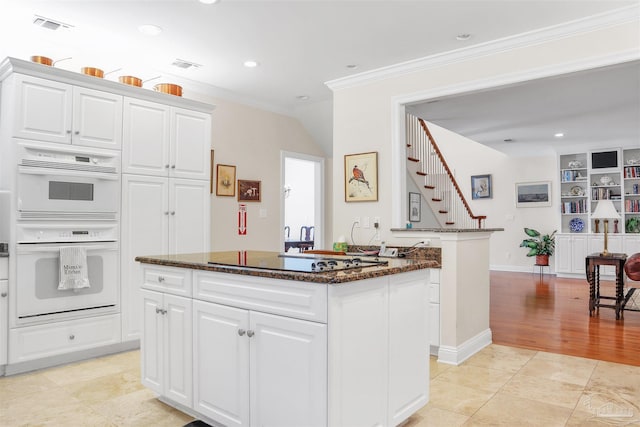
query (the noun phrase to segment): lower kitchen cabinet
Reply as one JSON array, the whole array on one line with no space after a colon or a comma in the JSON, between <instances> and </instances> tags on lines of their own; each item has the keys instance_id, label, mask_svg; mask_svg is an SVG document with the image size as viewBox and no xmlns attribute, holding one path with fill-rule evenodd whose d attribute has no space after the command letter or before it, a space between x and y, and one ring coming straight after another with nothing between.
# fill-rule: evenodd
<instances>
[{"instance_id":1,"label":"lower kitchen cabinet","mask_svg":"<svg viewBox=\"0 0 640 427\"><path fill-rule=\"evenodd\" d=\"M141 355L141 375L143 384L160 395L165 396L180 404L190 407L192 403L193 390L192 381L192 299L146 290L142 291L143 299L143 339Z\"/></svg>"},{"instance_id":2,"label":"lower kitchen cabinet","mask_svg":"<svg viewBox=\"0 0 640 427\"><path fill-rule=\"evenodd\" d=\"M0 257L0 366L7 364L8 354L7 355L8 347L8 279L8 257Z\"/></svg>"},{"instance_id":3,"label":"lower kitchen cabinet","mask_svg":"<svg viewBox=\"0 0 640 427\"><path fill-rule=\"evenodd\" d=\"M276 426L326 426L326 409L327 331L325 324L268 314L201 301L194 301L194 410L227 426L271 425Z\"/></svg>"}]
</instances>

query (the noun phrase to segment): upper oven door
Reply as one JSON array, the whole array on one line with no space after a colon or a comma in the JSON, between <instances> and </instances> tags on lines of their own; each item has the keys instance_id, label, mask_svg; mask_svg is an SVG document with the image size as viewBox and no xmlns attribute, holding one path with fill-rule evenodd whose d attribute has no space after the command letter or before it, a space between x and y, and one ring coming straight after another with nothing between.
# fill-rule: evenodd
<instances>
[{"instance_id":1,"label":"upper oven door","mask_svg":"<svg viewBox=\"0 0 640 427\"><path fill-rule=\"evenodd\" d=\"M120 188L119 176L115 174L109 174L19 166L18 171L18 216L22 219L60 217L86 217L110 219L115 219L119 210Z\"/></svg>"}]
</instances>

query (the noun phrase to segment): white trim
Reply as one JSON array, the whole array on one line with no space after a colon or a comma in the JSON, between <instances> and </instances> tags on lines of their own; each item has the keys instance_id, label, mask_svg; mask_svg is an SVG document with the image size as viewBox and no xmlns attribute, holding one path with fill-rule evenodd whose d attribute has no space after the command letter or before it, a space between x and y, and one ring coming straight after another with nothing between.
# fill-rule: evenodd
<instances>
[{"instance_id":1,"label":"white trim","mask_svg":"<svg viewBox=\"0 0 640 427\"><path fill-rule=\"evenodd\" d=\"M490 329L486 329L463 343L459 346L455 347L440 345L438 352L438 362L453 365L459 365L478 352L492 343L492 333Z\"/></svg>"},{"instance_id":2,"label":"white trim","mask_svg":"<svg viewBox=\"0 0 640 427\"><path fill-rule=\"evenodd\" d=\"M385 79L479 58L515 49L519 49L559 39L595 31L605 28L637 21L640 17L640 5L632 5L584 18L482 43L465 48L458 49L421 58L325 82L328 87L333 91L360 86Z\"/></svg>"}]
</instances>

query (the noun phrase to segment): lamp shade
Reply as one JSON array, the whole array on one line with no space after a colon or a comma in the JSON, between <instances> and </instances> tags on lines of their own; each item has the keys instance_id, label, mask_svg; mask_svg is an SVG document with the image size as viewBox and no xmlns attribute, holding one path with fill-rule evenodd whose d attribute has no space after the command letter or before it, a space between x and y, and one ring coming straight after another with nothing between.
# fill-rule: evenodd
<instances>
[{"instance_id":1,"label":"lamp shade","mask_svg":"<svg viewBox=\"0 0 640 427\"><path fill-rule=\"evenodd\" d=\"M615 208L614 203L610 200L600 200L591 216L594 219L620 219L621 217Z\"/></svg>"}]
</instances>

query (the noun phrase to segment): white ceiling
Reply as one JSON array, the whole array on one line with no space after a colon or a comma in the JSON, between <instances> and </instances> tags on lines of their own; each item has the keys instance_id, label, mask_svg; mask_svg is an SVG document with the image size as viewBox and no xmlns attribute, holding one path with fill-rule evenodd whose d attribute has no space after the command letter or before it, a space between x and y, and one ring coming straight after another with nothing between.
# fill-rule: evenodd
<instances>
[{"instance_id":1,"label":"white ceiling","mask_svg":"<svg viewBox=\"0 0 640 427\"><path fill-rule=\"evenodd\" d=\"M558 0L434 1L373 0L325 1L222 0L216 5L204 5L195 0L122 1L118 0L0 0L0 55L27 59L32 55L43 55L58 60L71 57L54 65L60 68L76 71L85 66L97 67L111 73L105 78L116 81L119 75L135 75L144 80L162 76L144 85L148 88L161 81L181 84L185 89L184 97L189 97L190 89L258 106L298 117L330 155L331 151L331 93L324 82L398 63L563 23L634 4L638 1L597 0L593 1ZM54 31L32 25L34 14L72 25L71 29ZM137 29L142 23L162 26L163 32L156 37L143 36ZM183 70L170 65L177 58L201 64L199 68ZM257 60L261 65L253 70L242 66L247 59ZM457 41L455 36L464 33L472 35L468 41ZM304 101L298 99L302 94L310 98Z\"/></svg>"}]
</instances>

